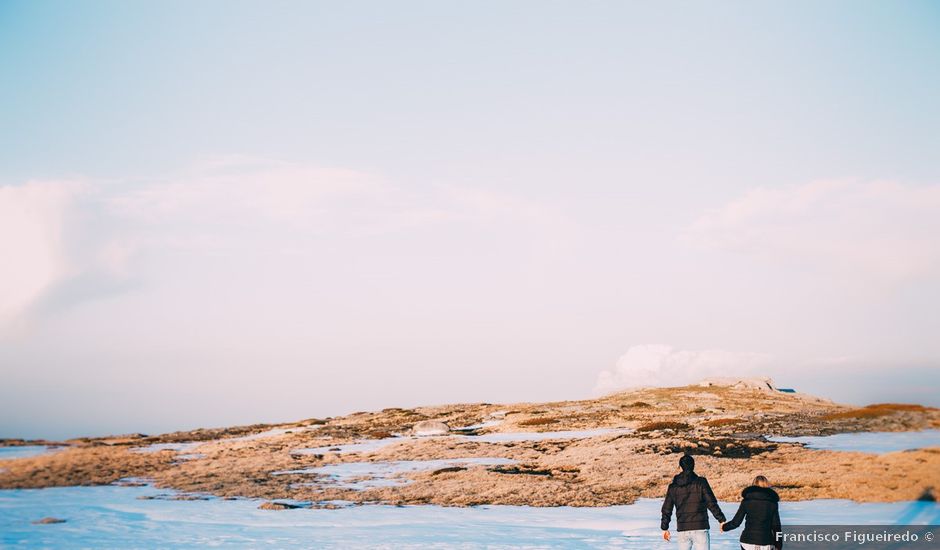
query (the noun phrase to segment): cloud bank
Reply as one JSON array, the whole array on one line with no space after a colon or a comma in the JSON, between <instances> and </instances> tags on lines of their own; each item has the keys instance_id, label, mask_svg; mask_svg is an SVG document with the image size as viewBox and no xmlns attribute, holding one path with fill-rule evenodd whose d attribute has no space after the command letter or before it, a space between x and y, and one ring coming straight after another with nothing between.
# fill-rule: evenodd
<instances>
[{"instance_id":1,"label":"cloud bank","mask_svg":"<svg viewBox=\"0 0 940 550\"><path fill-rule=\"evenodd\" d=\"M896 283L934 275L940 272L940 251L936 237L940 232L940 185L913 185L894 182L820 181L780 188L757 188L698 219L683 237L703 248L723 250L750 255L774 262L795 262L836 271L843 274Z\"/></svg>"},{"instance_id":2,"label":"cloud bank","mask_svg":"<svg viewBox=\"0 0 940 550\"><path fill-rule=\"evenodd\" d=\"M697 351L677 350L670 346L662 345L638 345L632 347L618 359L614 369L602 371L598 376L595 388L595 393L604 394L637 387L658 387L681 386L697 382L703 378L719 376L747 376L765 375L772 358L766 354L734 352L722 350L707 350Z\"/></svg>"},{"instance_id":3,"label":"cloud bank","mask_svg":"<svg viewBox=\"0 0 940 550\"><path fill-rule=\"evenodd\" d=\"M4 266L0 271L0 326L11 321L26 310L49 289L69 275L69 264L65 252L65 233L66 217L75 197L81 190L81 184L65 181L30 182L20 186L0 186L0 257Z\"/></svg>"},{"instance_id":4,"label":"cloud bank","mask_svg":"<svg viewBox=\"0 0 940 550\"><path fill-rule=\"evenodd\" d=\"M400 186L368 172L253 157L223 156L204 161L179 173L142 181L36 181L18 185L0 186L0 252L6 267L0 271L0 331L36 309L41 301L45 310L55 309L51 302L73 303L104 296L124 286L114 283L153 276L155 267L164 269L163 273L184 267L176 256L170 260L166 253L187 252L189 262L200 263L204 254L228 257L239 272L256 272L273 256L305 257L310 265L316 265L326 250L362 251L363 257L394 242L413 255L419 254L423 243L445 243L446 235L487 237L490 233L536 248L549 248L568 239L572 224L559 210L542 202L489 189L448 185ZM148 267L140 267L139 257L149 256Z\"/></svg>"},{"instance_id":5,"label":"cloud bank","mask_svg":"<svg viewBox=\"0 0 940 550\"><path fill-rule=\"evenodd\" d=\"M279 227L283 232L300 231L323 235L348 234L373 234L446 223L477 223L508 222L518 226L531 225L544 229L562 222L562 214L544 203L490 190L451 185L401 186L368 172L253 157L223 156L204 161L182 174L138 185L131 189L106 194L105 200L113 214L139 223L155 225L168 232L175 228L220 234L225 230Z\"/></svg>"}]
</instances>

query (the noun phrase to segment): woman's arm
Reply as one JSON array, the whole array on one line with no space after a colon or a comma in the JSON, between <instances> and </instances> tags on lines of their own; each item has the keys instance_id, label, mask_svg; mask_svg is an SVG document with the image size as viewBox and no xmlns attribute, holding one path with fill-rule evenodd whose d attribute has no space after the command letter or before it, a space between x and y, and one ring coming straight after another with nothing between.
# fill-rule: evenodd
<instances>
[{"instance_id":1,"label":"woman's arm","mask_svg":"<svg viewBox=\"0 0 940 550\"><path fill-rule=\"evenodd\" d=\"M781 550L783 546L783 542L782 539L778 539L777 534L778 533L782 532L782 528L779 513L779 509L775 507L772 520L772 531L774 538L775 543L774 544L776 550Z\"/></svg>"},{"instance_id":2,"label":"woman's arm","mask_svg":"<svg viewBox=\"0 0 940 550\"><path fill-rule=\"evenodd\" d=\"M746 515L746 506L744 501L742 501L735 515L731 520L727 522L722 525L722 531L728 531L736 529L741 523L744 519Z\"/></svg>"}]
</instances>

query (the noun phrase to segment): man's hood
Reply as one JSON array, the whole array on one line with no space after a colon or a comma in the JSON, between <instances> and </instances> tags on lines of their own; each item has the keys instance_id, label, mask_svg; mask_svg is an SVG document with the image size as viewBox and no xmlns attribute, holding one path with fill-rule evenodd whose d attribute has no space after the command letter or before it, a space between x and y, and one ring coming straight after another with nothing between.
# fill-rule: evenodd
<instances>
[{"instance_id":1,"label":"man's hood","mask_svg":"<svg viewBox=\"0 0 940 550\"><path fill-rule=\"evenodd\" d=\"M677 486L685 486L690 484L695 481L698 477L695 472L689 471L691 472L683 472L673 477L673 484Z\"/></svg>"}]
</instances>

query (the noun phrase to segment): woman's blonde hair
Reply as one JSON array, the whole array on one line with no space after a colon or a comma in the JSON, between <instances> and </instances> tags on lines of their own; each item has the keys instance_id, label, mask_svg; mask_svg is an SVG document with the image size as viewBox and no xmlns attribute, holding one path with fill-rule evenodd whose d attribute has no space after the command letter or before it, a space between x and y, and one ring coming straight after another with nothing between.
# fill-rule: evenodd
<instances>
[{"instance_id":1,"label":"woman's blonde hair","mask_svg":"<svg viewBox=\"0 0 940 550\"><path fill-rule=\"evenodd\" d=\"M752 484L759 487L766 487L764 488L770 487L769 481L766 477L762 475L757 475L754 479Z\"/></svg>"}]
</instances>

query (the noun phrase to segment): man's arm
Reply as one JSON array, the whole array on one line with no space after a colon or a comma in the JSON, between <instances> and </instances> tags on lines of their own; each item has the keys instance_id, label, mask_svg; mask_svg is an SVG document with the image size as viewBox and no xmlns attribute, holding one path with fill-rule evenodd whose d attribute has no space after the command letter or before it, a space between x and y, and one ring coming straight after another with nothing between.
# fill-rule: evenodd
<instances>
[{"instance_id":1,"label":"man's arm","mask_svg":"<svg viewBox=\"0 0 940 550\"><path fill-rule=\"evenodd\" d=\"M723 523L727 520L726 519L720 508L711 488L708 482L705 478L700 478L703 485L704 499L707 507L718 522Z\"/></svg>"},{"instance_id":2,"label":"man's arm","mask_svg":"<svg viewBox=\"0 0 940 550\"><path fill-rule=\"evenodd\" d=\"M672 510L675 504L673 494L671 485L667 491L662 508L661 530L668 531L672 513Z\"/></svg>"}]
</instances>

